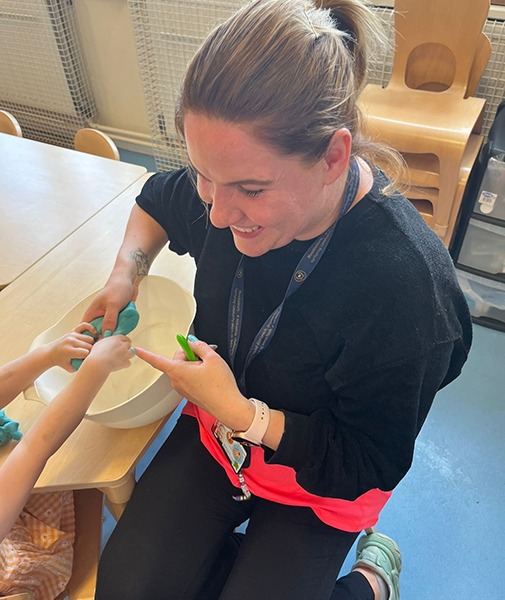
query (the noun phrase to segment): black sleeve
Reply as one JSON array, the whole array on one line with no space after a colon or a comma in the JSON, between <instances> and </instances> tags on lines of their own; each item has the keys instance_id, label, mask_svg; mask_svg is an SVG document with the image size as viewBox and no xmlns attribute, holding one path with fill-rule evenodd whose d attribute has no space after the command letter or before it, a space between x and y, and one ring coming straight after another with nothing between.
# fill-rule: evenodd
<instances>
[{"instance_id":1,"label":"black sleeve","mask_svg":"<svg viewBox=\"0 0 505 600\"><path fill-rule=\"evenodd\" d=\"M334 400L332 404L307 416L285 411L286 422L285 431L278 449L271 456L269 462L291 466L296 470L298 483L308 491L321 496L342 498L352 500L371 489L392 490L404 476L411 466L416 437L425 419L434 397L445 378L454 354L459 351L453 341L439 345L426 354L364 373L358 378L334 390ZM467 352L461 349L460 364L464 362ZM330 371L327 378L333 379Z\"/></svg>"},{"instance_id":2,"label":"black sleeve","mask_svg":"<svg viewBox=\"0 0 505 600\"><path fill-rule=\"evenodd\" d=\"M392 490L404 476L412 464L415 441L439 389L457 377L466 360L471 343L471 323L467 305L459 288L450 257L437 238L423 233L417 245L405 243L400 237L396 243L390 233L384 252L376 242L370 229L364 237L370 246L365 258L361 255L348 259L348 280L342 270L338 277L346 318L340 321L338 328L342 336L341 349L332 361L325 362L324 379L332 392L328 404L307 415L286 411L285 432L277 451L270 457L270 461L291 466L295 469L300 485L314 494L352 500L370 489ZM336 346L329 337L322 347ZM321 330L318 337L324 341L325 331Z\"/></svg>"},{"instance_id":3,"label":"black sleeve","mask_svg":"<svg viewBox=\"0 0 505 600\"><path fill-rule=\"evenodd\" d=\"M157 173L148 179L136 200L137 204L141 208L163 227L168 236L170 249L181 255L188 253L192 256L197 258L201 250L207 227L207 214L206 209L199 197L186 169L174 171Z\"/></svg>"}]
</instances>

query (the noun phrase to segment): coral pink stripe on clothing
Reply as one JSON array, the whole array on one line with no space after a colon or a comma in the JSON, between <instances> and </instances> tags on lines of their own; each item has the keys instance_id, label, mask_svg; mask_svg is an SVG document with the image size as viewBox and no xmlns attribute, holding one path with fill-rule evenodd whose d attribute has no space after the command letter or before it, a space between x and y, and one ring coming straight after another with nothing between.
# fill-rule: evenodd
<instances>
[{"instance_id":1,"label":"coral pink stripe on clothing","mask_svg":"<svg viewBox=\"0 0 505 600\"><path fill-rule=\"evenodd\" d=\"M242 471L245 480L251 492L258 497L285 505L310 507L321 521L332 527L351 532L357 532L376 524L380 512L390 497L392 492L385 492L375 488L363 494L353 501L318 496L308 492L297 483L295 469L282 465L264 463L264 452L262 448L250 446L251 460L249 467ZM231 482L239 488L238 479L212 432L215 418L189 402L184 406L183 413L194 417L198 420L201 441L211 455L225 470Z\"/></svg>"}]
</instances>

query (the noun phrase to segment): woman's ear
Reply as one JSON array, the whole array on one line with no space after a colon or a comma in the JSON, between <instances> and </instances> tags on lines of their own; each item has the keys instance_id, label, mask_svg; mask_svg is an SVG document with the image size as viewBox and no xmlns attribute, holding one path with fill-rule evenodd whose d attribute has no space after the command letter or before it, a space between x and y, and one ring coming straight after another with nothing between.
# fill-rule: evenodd
<instances>
[{"instance_id":1,"label":"woman's ear","mask_svg":"<svg viewBox=\"0 0 505 600\"><path fill-rule=\"evenodd\" d=\"M348 129L343 128L338 130L333 134L323 159L326 165L325 179L325 183L329 184L333 183L341 177L347 168L349 163L351 150L352 138L351 134Z\"/></svg>"}]
</instances>

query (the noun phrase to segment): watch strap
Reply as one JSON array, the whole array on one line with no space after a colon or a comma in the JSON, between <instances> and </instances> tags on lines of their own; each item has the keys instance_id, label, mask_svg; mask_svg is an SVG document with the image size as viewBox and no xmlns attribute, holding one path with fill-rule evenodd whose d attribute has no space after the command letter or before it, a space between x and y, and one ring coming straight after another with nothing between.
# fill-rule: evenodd
<instances>
[{"instance_id":1,"label":"watch strap","mask_svg":"<svg viewBox=\"0 0 505 600\"><path fill-rule=\"evenodd\" d=\"M258 446L262 444L264 436L267 430L270 420L270 410L267 404L254 398L249 399L255 406L255 414L252 422L249 428L245 431L233 431L232 438L240 441L244 441Z\"/></svg>"}]
</instances>

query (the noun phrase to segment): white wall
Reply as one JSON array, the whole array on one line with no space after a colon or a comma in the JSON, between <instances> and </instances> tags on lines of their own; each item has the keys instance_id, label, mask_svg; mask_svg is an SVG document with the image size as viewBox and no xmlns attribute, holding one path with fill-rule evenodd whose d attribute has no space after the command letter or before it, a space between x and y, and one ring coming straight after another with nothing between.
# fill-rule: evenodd
<instances>
[{"instance_id":1,"label":"white wall","mask_svg":"<svg viewBox=\"0 0 505 600\"><path fill-rule=\"evenodd\" d=\"M133 29L126 0L75 0L75 6L84 54L98 111L95 121L96 126L111 135L119 146L128 149L150 153L150 135L136 53Z\"/></svg>"}]
</instances>

